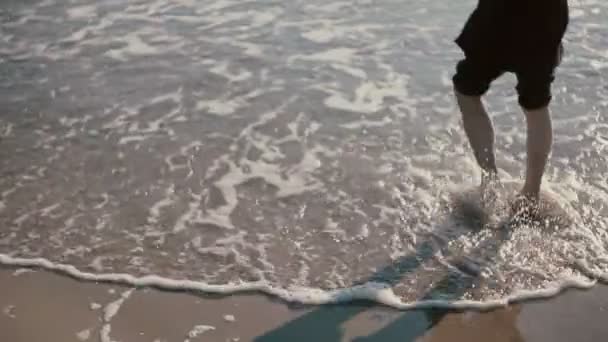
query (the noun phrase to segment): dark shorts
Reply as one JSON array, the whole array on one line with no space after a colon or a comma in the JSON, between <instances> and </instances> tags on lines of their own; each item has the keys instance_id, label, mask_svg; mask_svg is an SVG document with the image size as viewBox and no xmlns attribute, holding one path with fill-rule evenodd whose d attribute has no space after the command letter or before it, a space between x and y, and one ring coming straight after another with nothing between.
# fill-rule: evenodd
<instances>
[{"instance_id":1,"label":"dark shorts","mask_svg":"<svg viewBox=\"0 0 608 342\"><path fill-rule=\"evenodd\" d=\"M555 70L560 63L563 53L562 39L568 23L567 1L551 0L552 7L535 8L523 7L526 2L494 0L486 3L482 0L465 25L456 42L464 52L465 58L458 62L453 80L456 90L465 95L478 96L485 94L494 80L506 72L513 72L518 80L516 89L518 93L520 105L525 109L532 110L547 106L552 99L551 85L555 78Z\"/></svg>"},{"instance_id":2,"label":"dark shorts","mask_svg":"<svg viewBox=\"0 0 608 342\"><path fill-rule=\"evenodd\" d=\"M551 85L555 78L554 73L561 59L561 48L558 48L553 57L530 62L519 65L506 65L501 63L495 59L472 56L465 56L465 58L458 62L453 80L455 88L462 94L472 96L481 96L487 92L492 82L506 72L513 72L517 78L518 103L527 110L532 110L542 108L548 105L552 99Z\"/></svg>"}]
</instances>

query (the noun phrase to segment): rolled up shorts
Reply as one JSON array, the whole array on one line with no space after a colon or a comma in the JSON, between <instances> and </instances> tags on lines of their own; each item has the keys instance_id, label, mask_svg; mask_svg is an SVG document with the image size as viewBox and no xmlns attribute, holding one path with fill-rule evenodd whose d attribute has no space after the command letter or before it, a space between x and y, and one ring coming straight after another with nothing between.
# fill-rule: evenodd
<instances>
[{"instance_id":1,"label":"rolled up shorts","mask_svg":"<svg viewBox=\"0 0 608 342\"><path fill-rule=\"evenodd\" d=\"M513 72L517 78L518 103L525 109L532 110L547 106L552 99L551 86L555 78L555 70L561 62L564 49L561 41L568 23L567 1L553 0L551 8L536 9L516 6L519 0L513 0L503 3L502 7L495 4L502 0L495 0L491 6L481 2L470 17L456 42L464 52L465 57L457 63L456 72L453 77L454 88L462 94L472 96L482 96L487 92L492 82L506 72ZM535 17L534 10L538 11L543 16Z\"/></svg>"}]
</instances>

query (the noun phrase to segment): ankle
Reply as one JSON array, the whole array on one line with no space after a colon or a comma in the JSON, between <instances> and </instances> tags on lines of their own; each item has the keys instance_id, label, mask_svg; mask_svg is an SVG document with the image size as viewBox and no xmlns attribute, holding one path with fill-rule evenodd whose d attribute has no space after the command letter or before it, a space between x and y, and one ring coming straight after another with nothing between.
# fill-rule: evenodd
<instances>
[{"instance_id":1,"label":"ankle","mask_svg":"<svg viewBox=\"0 0 608 342\"><path fill-rule=\"evenodd\" d=\"M539 199L540 189L535 187L533 188L524 186L520 192L519 191L519 196L529 200L536 201Z\"/></svg>"},{"instance_id":2,"label":"ankle","mask_svg":"<svg viewBox=\"0 0 608 342\"><path fill-rule=\"evenodd\" d=\"M497 170L495 167L493 168L482 169L482 176L481 174L482 181L489 182L494 182L498 180L499 179Z\"/></svg>"}]
</instances>

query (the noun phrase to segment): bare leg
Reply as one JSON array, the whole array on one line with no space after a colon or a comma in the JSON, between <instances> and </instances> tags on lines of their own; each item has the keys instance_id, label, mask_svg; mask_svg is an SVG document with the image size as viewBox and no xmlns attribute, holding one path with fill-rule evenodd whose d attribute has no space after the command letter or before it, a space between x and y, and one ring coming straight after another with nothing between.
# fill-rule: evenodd
<instances>
[{"instance_id":1,"label":"bare leg","mask_svg":"<svg viewBox=\"0 0 608 342\"><path fill-rule=\"evenodd\" d=\"M550 114L548 107L535 110L525 110L527 125L527 165L525 183L521 192L522 195L530 199L537 200L539 195L542 179L551 149L552 141L552 128Z\"/></svg>"},{"instance_id":2,"label":"bare leg","mask_svg":"<svg viewBox=\"0 0 608 342\"><path fill-rule=\"evenodd\" d=\"M494 152L494 132L492 124L483 104L480 97L469 96L462 94L455 90L457 101L461 111L464 129L477 162L481 168L486 173L485 177L495 178L497 171Z\"/></svg>"},{"instance_id":3,"label":"bare leg","mask_svg":"<svg viewBox=\"0 0 608 342\"><path fill-rule=\"evenodd\" d=\"M534 219L538 213L539 207L539 195L543 176L545 168L551 148L552 142L552 129L549 109L545 107L537 110L525 110L527 125L527 160L526 177L524 185L520 192L520 196L512 203L512 214L523 218Z\"/></svg>"}]
</instances>

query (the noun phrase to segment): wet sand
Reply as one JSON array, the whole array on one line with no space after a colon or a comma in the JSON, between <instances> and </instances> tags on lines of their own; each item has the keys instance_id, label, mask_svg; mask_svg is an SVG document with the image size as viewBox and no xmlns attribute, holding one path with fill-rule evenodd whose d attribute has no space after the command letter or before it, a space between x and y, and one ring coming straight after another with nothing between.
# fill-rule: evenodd
<instances>
[{"instance_id":1,"label":"wet sand","mask_svg":"<svg viewBox=\"0 0 608 342\"><path fill-rule=\"evenodd\" d=\"M364 342L411 341L603 341L608 339L608 326L605 321L608 305L608 287L599 286L587 291L575 290L567 291L550 300L529 302L486 312L448 312L436 310L399 311L384 307L364 304L314 307L294 306L262 295L248 294L223 297L213 297L200 294L168 292L151 289L134 289L108 284L86 283L44 271L35 271L3 267L0 271L0 342L59 342L82 341L158 342L241 341L271 342L288 341L353 341Z\"/></svg>"}]
</instances>

